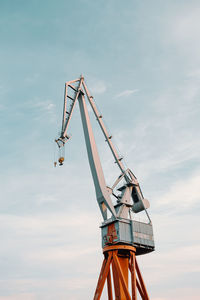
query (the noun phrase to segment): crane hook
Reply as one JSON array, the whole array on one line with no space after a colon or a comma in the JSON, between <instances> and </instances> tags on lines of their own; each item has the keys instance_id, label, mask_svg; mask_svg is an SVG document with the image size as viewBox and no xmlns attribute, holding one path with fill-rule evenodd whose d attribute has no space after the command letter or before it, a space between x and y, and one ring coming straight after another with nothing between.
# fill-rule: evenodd
<instances>
[{"instance_id":1,"label":"crane hook","mask_svg":"<svg viewBox=\"0 0 200 300\"><path fill-rule=\"evenodd\" d=\"M62 156L60 157L59 157L58 161L60 166L62 166L64 161L64 157Z\"/></svg>"}]
</instances>

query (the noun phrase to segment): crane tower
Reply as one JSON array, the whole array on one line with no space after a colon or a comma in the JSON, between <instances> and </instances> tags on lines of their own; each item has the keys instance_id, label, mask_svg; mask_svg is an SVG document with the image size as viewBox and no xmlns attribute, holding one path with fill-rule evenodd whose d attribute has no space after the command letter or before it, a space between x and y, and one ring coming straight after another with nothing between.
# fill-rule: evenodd
<instances>
[{"instance_id":1,"label":"crane tower","mask_svg":"<svg viewBox=\"0 0 200 300\"><path fill-rule=\"evenodd\" d=\"M142 300L146 300L150 299L148 295L142 275L135 256L147 254L154 251L154 243L152 223L148 213L149 203L144 197L137 179L130 169L126 169L123 163L122 157L120 157L104 124L102 115L99 112L95 104L93 96L91 96L86 84L83 76L77 79L65 83L65 89L61 135L55 140L61 152L69 138L68 129L76 102L78 102L81 116L89 163L95 188L96 197L103 219L101 226L102 245L104 258L93 300L100 300L106 280L107 282L107 288L108 300L137 300L139 296ZM100 127L113 156L115 162L119 168L120 173L111 187L107 186L105 180L103 171L94 137L87 107L86 101L87 99ZM147 221L140 222L133 217L142 212L146 214ZM63 165L64 160L64 156L61 154L58 160L59 165ZM131 283L129 289L129 280Z\"/></svg>"}]
</instances>

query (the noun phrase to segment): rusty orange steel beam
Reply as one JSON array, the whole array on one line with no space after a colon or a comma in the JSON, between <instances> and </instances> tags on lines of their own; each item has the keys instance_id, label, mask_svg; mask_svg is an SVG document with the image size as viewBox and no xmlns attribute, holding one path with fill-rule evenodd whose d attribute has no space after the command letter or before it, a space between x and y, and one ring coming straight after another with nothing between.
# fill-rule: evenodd
<instances>
[{"instance_id":1,"label":"rusty orange steel beam","mask_svg":"<svg viewBox=\"0 0 200 300\"><path fill-rule=\"evenodd\" d=\"M127 300L131 300L131 297L129 293L127 284L124 277L120 264L117 256L115 252L113 254L113 261L116 267L119 277L121 281L122 286L127 299Z\"/></svg>"},{"instance_id":2,"label":"rusty orange steel beam","mask_svg":"<svg viewBox=\"0 0 200 300\"><path fill-rule=\"evenodd\" d=\"M98 287L101 281L105 267L107 260L104 258L101 269L97 284L97 288Z\"/></svg>"},{"instance_id":3,"label":"rusty orange steel beam","mask_svg":"<svg viewBox=\"0 0 200 300\"><path fill-rule=\"evenodd\" d=\"M150 300L146 289L145 284L140 271L136 258L135 260L136 270L138 277L138 278L140 282L141 287L143 292L144 298L144 300Z\"/></svg>"},{"instance_id":4,"label":"rusty orange steel beam","mask_svg":"<svg viewBox=\"0 0 200 300\"><path fill-rule=\"evenodd\" d=\"M113 300L112 287L111 277L111 273L109 269L107 280L107 284L108 294L108 300Z\"/></svg>"},{"instance_id":5,"label":"rusty orange steel beam","mask_svg":"<svg viewBox=\"0 0 200 300\"><path fill-rule=\"evenodd\" d=\"M131 252L130 255L131 255L130 260L129 268L131 273L131 277L132 293L132 300L137 300L137 295L136 282L136 278L135 263L135 254Z\"/></svg>"},{"instance_id":6,"label":"rusty orange steel beam","mask_svg":"<svg viewBox=\"0 0 200 300\"><path fill-rule=\"evenodd\" d=\"M142 300L146 300L145 296L143 292L139 282L137 278L136 281L136 285L142 299Z\"/></svg>"},{"instance_id":7,"label":"rusty orange steel beam","mask_svg":"<svg viewBox=\"0 0 200 300\"><path fill-rule=\"evenodd\" d=\"M109 253L108 258L106 261L106 263L103 271L101 275L100 273L101 278L99 278L98 284L95 292L94 299L95 300L99 300L101 296L105 282L107 277L110 270L110 265L112 257L112 253Z\"/></svg>"},{"instance_id":8,"label":"rusty orange steel beam","mask_svg":"<svg viewBox=\"0 0 200 300\"><path fill-rule=\"evenodd\" d=\"M140 295L142 300L149 300L149 297L136 259L135 254L136 249L128 245L114 245L110 246L106 246L103 250L105 257L102 266L98 281L97 286L95 293L94 300L100 300L101 296L105 283L107 278L107 284L108 300L113 300L113 289L112 284L114 284L115 295L115 299L126 300L137 300L137 290ZM131 280L132 294L130 295L128 284L128 270L130 270ZM111 275L111 266L112 264L113 278L112 282Z\"/></svg>"},{"instance_id":9,"label":"rusty orange steel beam","mask_svg":"<svg viewBox=\"0 0 200 300\"><path fill-rule=\"evenodd\" d=\"M120 298L120 286L119 279L118 275L117 270L114 264L112 262L112 269L113 279L114 285L115 297L117 300L117 297Z\"/></svg>"}]
</instances>

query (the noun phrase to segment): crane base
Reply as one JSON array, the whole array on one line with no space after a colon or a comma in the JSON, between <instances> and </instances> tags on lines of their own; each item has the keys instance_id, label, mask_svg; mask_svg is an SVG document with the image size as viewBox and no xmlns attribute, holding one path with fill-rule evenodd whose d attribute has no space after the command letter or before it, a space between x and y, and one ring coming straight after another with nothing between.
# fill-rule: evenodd
<instances>
[{"instance_id":1,"label":"crane base","mask_svg":"<svg viewBox=\"0 0 200 300\"><path fill-rule=\"evenodd\" d=\"M112 299L121 300L137 300L137 290L142 300L149 300L149 298L137 261L135 256L136 248L128 245L115 245L113 246L108 246L103 249L104 259L99 277L95 293L93 300L100 300L101 296L106 280L107 280L107 284L108 300L114 300ZM130 270L131 284L131 294L129 291L128 282L129 272ZM112 278L111 275L111 265L112 267ZM113 291L115 295L115 298L113 298ZM112 284L115 286L113 290Z\"/></svg>"}]
</instances>

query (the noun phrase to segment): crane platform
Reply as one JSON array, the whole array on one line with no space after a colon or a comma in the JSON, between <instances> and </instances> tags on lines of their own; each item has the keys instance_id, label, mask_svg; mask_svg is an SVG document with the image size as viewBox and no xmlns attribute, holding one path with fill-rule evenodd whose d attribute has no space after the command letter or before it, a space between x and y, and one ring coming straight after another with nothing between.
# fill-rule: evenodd
<instances>
[{"instance_id":1,"label":"crane platform","mask_svg":"<svg viewBox=\"0 0 200 300\"><path fill-rule=\"evenodd\" d=\"M146 254L150 252L154 251L155 248L153 234L153 229L151 224L122 218L113 220L111 218L102 223L101 227L102 241L102 248L103 248L109 245L118 244L125 244L134 246L136 249L136 256L139 255Z\"/></svg>"}]
</instances>

